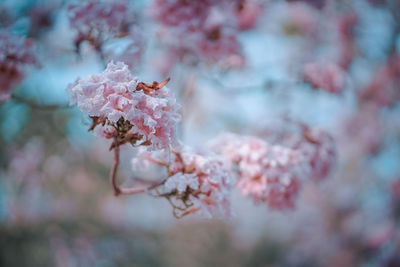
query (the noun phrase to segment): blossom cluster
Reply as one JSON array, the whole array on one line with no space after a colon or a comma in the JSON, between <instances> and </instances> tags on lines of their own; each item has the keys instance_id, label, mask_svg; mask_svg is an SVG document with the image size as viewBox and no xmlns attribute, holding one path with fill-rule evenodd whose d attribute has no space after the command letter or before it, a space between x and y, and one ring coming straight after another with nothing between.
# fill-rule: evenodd
<instances>
[{"instance_id":1,"label":"blossom cluster","mask_svg":"<svg viewBox=\"0 0 400 267\"><path fill-rule=\"evenodd\" d=\"M280 139L279 144L274 144L256 137L250 136L241 136L233 134L225 134L218 137L210 143L211 149L221 155L231 163L231 169L237 171L238 176L237 187L241 190L243 194L251 197L255 203L265 202L273 209L290 209L294 208L296 199L299 193L301 181L306 179L310 179L314 181L320 181L324 179L329 175L336 157L334 143L332 137L323 131L314 129L307 129L304 129L303 136L292 136L285 141Z\"/></svg>"},{"instance_id":2,"label":"blossom cluster","mask_svg":"<svg viewBox=\"0 0 400 267\"><path fill-rule=\"evenodd\" d=\"M79 3L69 5L68 10L69 20L71 27L75 29L78 33L75 39L75 45L78 52L83 41L89 42L94 49L99 52L102 59L110 60L123 61L131 67L140 60L144 47L143 34L135 29L136 15L129 7L126 1L83 1ZM115 46L118 42L122 44L118 49L107 48L106 44L111 47Z\"/></svg>"},{"instance_id":3,"label":"blossom cluster","mask_svg":"<svg viewBox=\"0 0 400 267\"><path fill-rule=\"evenodd\" d=\"M400 58L396 53L389 55L387 61L379 67L369 84L359 92L359 98L360 102L370 102L374 103L378 106L383 107L385 106L390 107L394 105L400 98L400 89L399 85L400 79Z\"/></svg>"},{"instance_id":4,"label":"blossom cluster","mask_svg":"<svg viewBox=\"0 0 400 267\"><path fill-rule=\"evenodd\" d=\"M169 163L165 163L167 170L168 176L162 188L157 189L158 196L167 198L173 207L175 217L182 217L189 214L196 213L200 214L206 217L221 216L230 216L230 197L231 179L229 170L222 160L215 155L202 153L197 153L187 147L182 146L172 152ZM162 162L149 152L143 151L136 157L132 160L135 171L137 165L137 158L150 162Z\"/></svg>"},{"instance_id":5,"label":"blossom cluster","mask_svg":"<svg viewBox=\"0 0 400 267\"><path fill-rule=\"evenodd\" d=\"M345 73L340 67L333 63L328 63L324 64L319 62L315 62L311 63L304 64L304 77L305 81L309 82L314 88L323 90L324 91L335 94L341 93L345 82Z\"/></svg>"},{"instance_id":6,"label":"blossom cluster","mask_svg":"<svg viewBox=\"0 0 400 267\"><path fill-rule=\"evenodd\" d=\"M279 145L272 145L256 137L246 136L240 136L233 134L224 134L215 139L210 147L232 163L232 170L237 169L238 177L237 186L243 194L251 197L255 203L265 202L273 209L284 209L293 208L300 189L300 180L304 178L308 173L307 167L299 152Z\"/></svg>"},{"instance_id":7,"label":"blossom cluster","mask_svg":"<svg viewBox=\"0 0 400 267\"><path fill-rule=\"evenodd\" d=\"M106 34L119 32L122 25L123 20L126 15L127 8L125 4L121 3L94 1L84 1L77 4L73 4L68 7L68 13L71 26L77 30L79 34L76 40L77 46L81 41L86 40L93 42L94 46L99 45L99 43L95 44L94 42L98 42L98 36L102 34Z\"/></svg>"},{"instance_id":8,"label":"blossom cluster","mask_svg":"<svg viewBox=\"0 0 400 267\"><path fill-rule=\"evenodd\" d=\"M17 36L6 30L0 30L0 101L5 101L9 99L11 94L11 90L21 82L25 75L25 70L27 66L38 66L38 62L34 50L34 44L32 40Z\"/></svg>"},{"instance_id":9,"label":"blossom cluster","mask_svg":"<svg viewBox=\"0 0 400 267\"><path fill-rule=\"evenodd\" d=\"M259 135L264 137L268 142L281 145L300 152L304 160L309 167L310 171L308 177L315 182L322 181L328 177L336 161L337 154L336 151L335 139L327 132L321 129L312 127L297 121L283 120L285 126L271 125Z\"/></svg>"},{"instance_id":10,"label":"blossom cluster","mask_svg":"<svg viewBox=\"0 0 400 267\"><path fill-rule=\"evenodd\" d=\"M309 178L312 180L317 182L326 179L329 175L336 161L337 156L334 139L326 132L319 129L312 129L305 127L302 132L302 138L297 147L293 147L300 151L306 159L311 169L311 172Z\"/></svg>"},{"instance_id":11,"label":"blossom cluster","mask_svg":"<svg viewBox=\"0 0 400 267\"><path fill-rule=\"evenodd\" d=\"M172 1L166 0L156 0L152 8L152 11L156 19L160 24L160 28L159 35L162 41L168 45L171 52L175 53L177 57L181 58L187 55L194 57L196 61L201 60L208 64L222 63L234 66L239 66L244 63L241 48L236 36L239 31L254 28L257 17L261 14L262 6L252 1L237 1L232 2L207 0L195 1L176 0Z\"/></svg>"},{"instance_id":12,"label":"blossom cluster","mask_svg":"<svg viewBox=\"0 0 400 267\"><path fill-rule=\"evenodd\" d=\"M87 114L94 120L91 129L101 136L114 139L113 147L128 143L135 145L143 145L148 146L150 150L163 149L169 149L170 145L175 143L175 127L180 118L178 111L179 107L171 91L164 85L169 81L167 80L161 83L146 84L133 77L126 64L119 62L116 63L110 62L105 70L100 74L94 74L85 79L79 79L69 86L67 90L70 94L70 104L76 104L80 110Z\"/></svg>"}]
</instances>

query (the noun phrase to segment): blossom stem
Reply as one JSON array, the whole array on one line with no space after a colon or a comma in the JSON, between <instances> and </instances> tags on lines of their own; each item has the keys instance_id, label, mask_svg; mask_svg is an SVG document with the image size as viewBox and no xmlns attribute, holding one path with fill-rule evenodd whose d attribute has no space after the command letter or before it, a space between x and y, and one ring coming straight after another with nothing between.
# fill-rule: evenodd
<instances>
[{"instance_id":1,"label":"blossom stem","mask_svg":"<svg viewBox=\"0 0 400 267\"><path fill-rule=\"evenodd\" d=\"M120 159L120 152L119 145L114 146L114 161L110 174L110 181L114 191L114 195L117 196L121 194L128 195L143 193L156 188L161 185L165 183L166 179L165 179L160 182L151 185L147 187L139 188L131 187L133 188L122 188L117 185L116 177Z\"/></svg>"},{"instance_id":2,"label":"blossom stem","mask_svg":"<svg viewBox=\"0 0 400 267\"><path fill-rule=\"evenodd\" d=\"M112 185L114 191L114 195L117 196L121 193L121 191L116 182L116 177L119 164L119 158L120 150L118 145L117 144L114 148L114 161L110 174L110 181Z\"/></svg>"},{"instance_id":3,"label":"blossom stem","mask_svg":"<svg viewBox=\"0 0 400 267\"><path fill-rule=\"evenodd\" d=\"M156 188L161 185L165 183L166 180L164 180L162 181L154 184L147 187L141 188L133 188L135 187L129 188L119 188L119 193L122 194L129 195L133 194L144 193L148 191Z\"/></svg>"}]
</instances>

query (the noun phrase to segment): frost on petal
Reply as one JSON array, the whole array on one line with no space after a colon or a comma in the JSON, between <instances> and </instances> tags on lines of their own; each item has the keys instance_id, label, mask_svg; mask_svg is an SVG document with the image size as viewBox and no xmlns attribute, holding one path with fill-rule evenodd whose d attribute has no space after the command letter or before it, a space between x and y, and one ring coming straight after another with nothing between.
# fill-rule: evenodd
<instances>
[{"instance_id":1,"label":"frost on petal","mask_svg":"<svg viewBox=\"0 0 400 267\"><path fill-rule=\"evenodd\" d=\"M176 174L168 178L165 184L166 189L170 191L176 190L179 192L177 193L182 193L189 189L197 190L199 187L199 182L195 174L190 174L176 173Z\"/></svg>"}]
</instances>

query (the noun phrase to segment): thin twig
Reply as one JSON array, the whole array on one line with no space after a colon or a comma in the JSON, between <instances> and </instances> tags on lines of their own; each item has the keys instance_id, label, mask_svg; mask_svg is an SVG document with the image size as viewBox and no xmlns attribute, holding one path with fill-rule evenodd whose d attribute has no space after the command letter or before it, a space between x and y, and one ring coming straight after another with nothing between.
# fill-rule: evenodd
<instances>
[{"instance_id":1,"label":"thin twig","mask_svg":"<svg viewBox=\"0 0 400 267\"><path fill-rule=\"evenodd\" d=\"M110 174L110 181L114 191L114 195L117 196L121 193L120 189L117 184L116 181L116 177L119 164L119 158L120 150L118 145L117 144L114 148L114 161Z\"/></svg>"},{"instance_id":2,"label":"thin twig","mask_svg":"<svg viewBox=\"0 0 400 267\"><path fill-rule=\"evenodd\" d=\"M12 94L11 98L21 103L22 103L26 104L32 108L37 109L44 110L48 110L67 109L72 107L68 105L61 105L57 104L47 105L40 104L33 101L14 94Z\"/></svg>"},{"instance_id":3,"label":"thin twig","mask_svg":"<svg viewBox=\"0 0 400 267\"><path fill-rule=\"evenodd\" d=\"M121 194L129 195L133 194L144 193L154 189L164 184L166 180L163 180L163 181L156 183L147 187L141 188L119 188L120 195Z\"/></svg>"},{"instance_id":4,"label":"thin twig","mask_svg":"<svg viewBox=\"0 0 400 267\"><path fill-rule=\"evenodd\" d=\"M121 195L119 194L130 195L135 194L144 193L151 190L156 188L161 185L165 183L166 179L151 185L147 187L139 188L134 187L130 188L122 188L117 185L116 176L117 178L117 172L120 160L120 149L118 144L114 148L114 161L110 174L110 182L113 188L114 194L116 196Z\"/></svg>"}]
</instances>

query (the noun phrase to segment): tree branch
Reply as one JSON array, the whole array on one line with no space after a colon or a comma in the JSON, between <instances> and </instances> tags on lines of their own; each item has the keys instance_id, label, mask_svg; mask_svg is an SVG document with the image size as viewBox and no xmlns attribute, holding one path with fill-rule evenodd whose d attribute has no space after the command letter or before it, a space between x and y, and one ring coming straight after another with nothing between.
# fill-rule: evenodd
<instances>
[{"instance_id":1,"label":"tree branch","mask_svg":"<svg viewBox=\"0 0 400 267\"><path fill-rule=\"evenodd\" d=\"M120 150L118 145L114 147L114 160L112 168L110 174L110 181L114 191L114 195L117 196L121 193L121 192L116 182L116 177L119 164L119 158Z\"/></svg>"},{"instance_id":2,"label":"tree branch","mask_svg":"<svg viewBox=\"0 0 400 267\"><path fill-rule=\"evenodd\" d=\"M151 190L156 188L161 185L165 183L166 179L165 179L160 182L158 182L147 187L139 188L131 187L133 188L123 188L119 187L116 180L118 167L119 166L120 158L120 149L118 145L114 147L114 161L110 174L110 182L112 186L114 193L115 197L121 194L126 195L130 195L135 194L144 193Z\"/></svg>"},{"instance_id":3,"label":"tree branch","mask_svg":"<svg viewBox=\"0 0 400 267\"><path fill-rule=\"evenodd\" d=\"M29 99L24 98L20 96L13 94L10 97L18 102L25 104L34 109L47 110L48 110L67 109L71 107L68 105L61 105L57 104L49 105L46 104L46 105L39 104Z\"/></svg>"}]
</instances>

